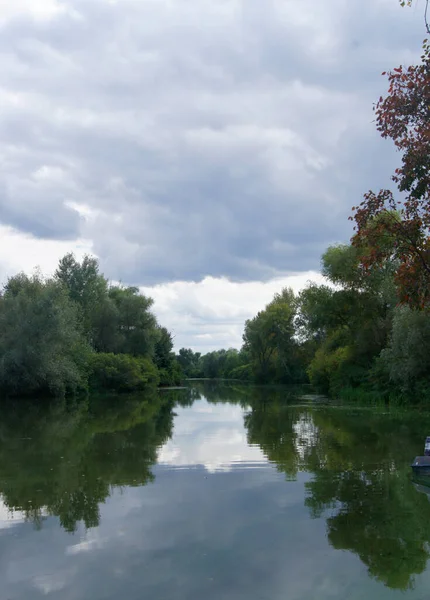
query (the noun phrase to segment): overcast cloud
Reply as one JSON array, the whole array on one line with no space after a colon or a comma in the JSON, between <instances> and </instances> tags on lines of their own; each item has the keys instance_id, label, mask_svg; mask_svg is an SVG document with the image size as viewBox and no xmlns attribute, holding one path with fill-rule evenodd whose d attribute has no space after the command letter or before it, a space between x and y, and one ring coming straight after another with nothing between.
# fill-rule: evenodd
<instances>
[{"instance_id":1,"label":"overcast cloud","mask_svg":"<svg viewBox=\"0 0 430 600\"><path fill-rule=\"evenodd\" d=\"M162 290L184 290L184 282L199 282L212 276L227 293L231 282L247 282L250 297L272 280L300 273L303 280L319 266L320 255L328 244L350 238L349 210L366 189L386 186L397 159L389 143L380 139L373 124L372 104L386 88L380 71L418 59L423 33L421 9L401 9L395 0L197 0L0 0L0 234L0 275L38 263L45 269L65 250L91 251L100 258L102 269L111 279ZM188 326L171 304L167 312L192 345L203 345L191 323L197 316L188 311ZM225 328L216 334L236 346L238 336ZM245 301L242 312L250 317L251 305ZM217 323L208 316L203 328ZM16 251L6 242L13 237ZM205 344L219 346L212 337Z\"/></svg>"}]
</instances>

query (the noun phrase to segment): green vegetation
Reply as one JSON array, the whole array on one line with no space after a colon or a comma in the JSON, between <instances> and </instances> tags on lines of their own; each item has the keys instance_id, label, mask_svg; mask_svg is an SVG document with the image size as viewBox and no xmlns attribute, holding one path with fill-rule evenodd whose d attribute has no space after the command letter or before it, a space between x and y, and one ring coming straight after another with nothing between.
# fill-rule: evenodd
<instances>
[{"instance_id":1,"label":"green vegetation","mask_svg":"<svg viewBox=\"0 0 430 600\"><path fill-rule=\"evenodd\" d=\"M147 385L153 384L157 385L159 381L159 377L157 369L153 363L147 358L139 358L124 354L102 353L96 353L91 356L89 384L91 390L110 390L118 392L136 391L145 389Z\"/></svg>"},{"instance_id":2,"label":"green vegetation","mask_svg":"<svg viewBox=\"0 0 430 600\"><path fill-rule=\"evenodd\" d=\"M97 260L88 256L80 263L69 253L60 262L54 277L46 279L37 273L30 277L22 273L10 278L0 293L0 393L4 396L18 397L29 396L63 396L93 390L132 391L158 385L174 385L180 382L182 374L173 352L173 343L170 333L158 324L151 310L152 300L140 294L138 288L110 284L99 271Z\"/></svg>"},{"instance_id":3,"label":"green vegetation","mask_svg":"<svg viewBox=\"0 0 430 600\"><path fill-rule=\"evenodd\" d=\"M359 250L353 244L330 247L322 257L322 270L328 284L318 285L310 282L297 296L290 290L283 290L254 318L245 323L242 349L212 352L203 356L184 349L180 351L178 358L185 374L193 377L237 379L259 383L310 383L321 392L334 396L375 403L387 401L397 404L430 400L430 313L425 309L419 309L400 303L396 286L395 273L397 262L395 258L373 268L371 274L365 273L361 267Z\"/></svg>"},{"instance_id":4,"label":"green vegetation","mask_svg":"<svg viewBox=\"0 0 430 600\"><path fill-rule=\"evenodd\" d=\"M198 353L194 353L191 349L181 349L177 358L186 376L192 378L211 378L236 379L244 381L254 381L260 383L296 383L304 380L306 375L303 369L303 363L301 356L303 348L295 338L294 322L297 312L297 301L292 290L286 288L280 294L276 294L273 300L253 318L246 322L243 337L244 344L241 350L233 349L214 351L202 356Z\"/></svg>"}]
</instances>

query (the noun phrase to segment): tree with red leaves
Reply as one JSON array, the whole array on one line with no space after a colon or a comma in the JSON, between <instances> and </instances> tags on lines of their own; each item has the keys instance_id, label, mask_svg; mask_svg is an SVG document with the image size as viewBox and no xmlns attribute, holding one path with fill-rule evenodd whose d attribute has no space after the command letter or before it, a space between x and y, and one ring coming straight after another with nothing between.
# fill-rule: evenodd
<instances>
[{"instance_id":1,"label":"tree with red leaves","mask_svg":"<svg viewBox=\"0 0 430 600\"><path fill-rule=\"evenodd\" d=\"M416 308L430 307L430 43L425 39L420 64L405 68L401 66L387 73L389 84L388 94L385 98L381 97L375 106L377 128L383 138L391 138L402 155L402 166L396 169L392 177L401 195L397 201L390 190L382 190L377 194L371 191L365 194L363 202L357 207L353 207L356 232L352 239L352 244L361 249L362 268L367 272L387 261L396 261L397 267L395 275L400 301Z\"/></svg>"}]
</instances>

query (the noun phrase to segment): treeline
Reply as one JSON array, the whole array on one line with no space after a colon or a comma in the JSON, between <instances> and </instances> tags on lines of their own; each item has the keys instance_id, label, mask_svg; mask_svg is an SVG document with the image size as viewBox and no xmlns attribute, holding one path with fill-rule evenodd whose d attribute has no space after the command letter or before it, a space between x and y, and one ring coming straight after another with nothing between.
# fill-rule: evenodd
<instances>
[{"instance_id":1,"label":"treeline","mask_svg":"<svg viewBox=\"0 0 430 600\"><path fill-rule=\"evenodd\" d=\"M295 339L295 318L297 314L297 300L292 290L284 289L281 293L277 294L269 304L252 319L246 322L243 337L243 345L241 349L218 350L202 355L189 349L182 348L179 352L177 359L186 377L191 378L214 378L235 379L260 383L298 383L306 380L305 362L302 356L306 346Z\"/></svg>"},{"instance_id":2,"label":"treeline","mask_svg":"<svg viewBox=\"0 0 430 600\"><path fill-rule=\"evenodd\" d=\"M203 355L190 349L182 348L176 358L183 372L185 377L191 379L195 378L222 379L248 379L244 375L244 371L248 362L248 357L244 349L240 351L234 348L217 350Z\"/></svg>"},{"instance_id":3,"label":"treeline","mask_svg":"<svg viewBox=\"0 0 430 600\"><path fill-rule=\"evenodd\" d=\"M295 339L295 328L294 323L297 310L297 301L292 290L284 289L281 293L277 294L269 304L252 319L246 322L243 337L243 345L240 350L232 349L215 351L202 355L189 349L182 348L179 352L177 359L186 377L191 378L197 377L235 379L260 383L298 383L306 380L306 373L302 355L305 350L304 346Z\"/></svg>"},{"instance_id":4,"label":"treeline","mask_svg":"<svg viewBox=\"0 0 430 600\"><path fill-rule=\"evenodd\" d=\"M311 283L296 296L291 289L283 290L256 316L245 323L242 350L221 350L201 356L189 350L181 349L177 359L187 377L240 379L263 383L292 383L309 382L324 393L353 397L367 395L389 399L408 400L430 396L430 313L424 309L413 308L400 302L396 282L397 259L388 260L369 274L362 269L360 258L362 250L351 244L330 247L322 257L322 271L327 281L326 285Z\"/></svg>"},{"instance_id":5,"label":"treeline","mask_svg":"<svg viewBox=\"0 0 430 600\"><path fill-rule=\"evenodd\" d=\"M377 128L383 137L392 140L401 155L401 164L391 177L398 191L397 198L391 190L369 191L353 210L354 233L350 244L330 247L322 257L322 271L327 281L326 285L310 284L296 297L291 290L283 290L259 313L245 324L242 349L216 352L200 357L182 349L178 358L187 375L246 379L264 383L293 383L307 380L326 393L355 397L369 396L400 401L430 398L430 87L430 42L425 39L420 64L407 67L400 66L383 75L388 78L388 94L379 99L374 108Z\"/></svg>"},{"instance_id":6,"label":"treeline","mask_svg":"<svg viewBox=\"0 0 430 600\"><path fill-rule=\"evenodd\" d=\"M22 273L10 278L0 293L0 392L2 396L34 396L38 395L61 396L94 390L133 391L152 386L177 384L181 378L181 371L174 354L171 334L159 324L151 311L152 300L139 292L138 288L111 284L99 271L98 261L88 255L79 263L72 254L67 254L60 261L54 276L46 279L39 273L29 276Z\"/></svg>"}]
</instances>

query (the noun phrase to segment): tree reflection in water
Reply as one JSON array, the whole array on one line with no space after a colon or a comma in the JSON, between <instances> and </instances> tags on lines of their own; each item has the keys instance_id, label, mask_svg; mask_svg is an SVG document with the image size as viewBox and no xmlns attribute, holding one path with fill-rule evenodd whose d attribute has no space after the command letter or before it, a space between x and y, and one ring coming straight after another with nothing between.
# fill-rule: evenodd
<instances>
[{"instance_id":1,"label":"tree reflection in water","mask_svg":"<svg viewBox=\"0 0 430 600\"><path fill-rule=\"evenodd\" d=\"M174 399L168 393L160 396L128 397L110 402L106 397L100 403L92 402L90 407L81 405L72 409L58 406L50 407L3 407L0 420L0 490L4 504L11 510L22 512L40 528L46 515L58 515L61 525L69 532L74 532L80 520L88 527L98 526L100 516L99 506L109 495L113 486L127 486L145 485L153 480L152 467L157 461L157 449L172 435Z\"/></svg>"},{"instance_id":2,"label":"tree reflection in water","mask_svg":"<svg viewBox=\"0 0 430 600\"><path fill-rule=\"evenodd\" d=\"M391 588L405 590L413 586L414 575L424 572L429 557L430 531L430 503L426 495L417 490L410 480L410 459L420 452L420 446L430 428L430 418L413 412L387 412L309 405L276 398L255 401L245 419L249 442L258 444L268 458L290 479L294 479L300 470L313 474L312 480L306 484L306 504L314 518L326 516L328 540L334 548L354 552L368 568L369 574Z\"/></svg>"},{"instance_id":3,"label":"tree reflection in water","mask_svg":"<svg viewBox=\"0 0 430 600\"><path fill-rule=\"evenodd\" d=\"M209 382L194 382L190 388L159 392L154 396L106 399L73 408L59 407L3 407L0 412L0 491L4 503L10 510L21 511L40 528L46 515L56 515L67 532L74 532L81 521L88 527L98 526L100 517L99 508L116 486L139 486L151 483L158 450L172 435L176 407L189 407L202 396L212 403L236 403L244 409L244 422L249 443L258 445L271 463L290 480L294 481L300 472L311 473L311 479L305 483L305 502L312 518L326 518L327 538L334 549L353 551L367 567L370 575L391 588L405 590L413 586L414 576L425 570L430 554L430 503L422 488L412 485L409 474L410 458L421 452L423 440L430 430L430 416L412 411L337 407L303 398L303 392L295 388L268 388Z\"/></svg>"}]
</instances>

